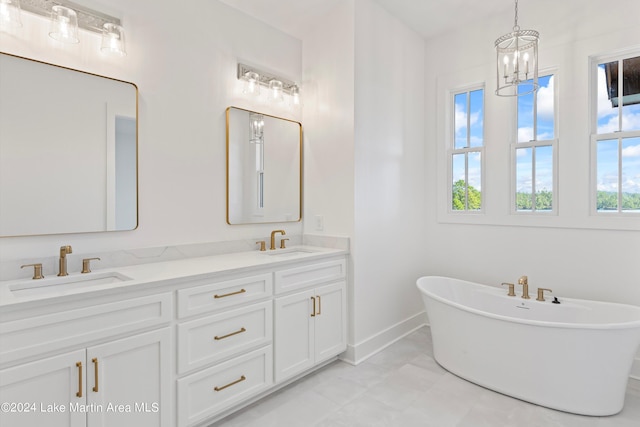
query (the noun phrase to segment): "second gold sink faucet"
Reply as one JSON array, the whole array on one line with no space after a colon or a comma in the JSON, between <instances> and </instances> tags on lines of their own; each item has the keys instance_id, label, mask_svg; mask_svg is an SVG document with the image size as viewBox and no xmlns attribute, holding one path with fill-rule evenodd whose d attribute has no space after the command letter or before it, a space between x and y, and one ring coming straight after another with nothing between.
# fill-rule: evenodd
<instances>
[{"instance_id":1,"label":"second gold sink faucet","mask_svg":"<svg viewBox=\"0 0 640 427\"><path fill-rule=\"evenodd\" d=\"M275 234L277 233L281 233L283 236L287 234L286 233L285 230L275 230L271 232L270 243L270 250L274 250L276 249L275 242Z\"/></svg>"},{"instance_id":2,"label":"second gold sink faucet","mask_svg":"<svg viewBox=\"0 0 640 427\"><path fill-rule=\"evenodd\" d=\"M67 268L67 262L66 255L72 253L72 249L71 245L61 246L60 250L59 267L59 271L58 276L66 276L68 275Z\"/></svg>"}]
</instances>

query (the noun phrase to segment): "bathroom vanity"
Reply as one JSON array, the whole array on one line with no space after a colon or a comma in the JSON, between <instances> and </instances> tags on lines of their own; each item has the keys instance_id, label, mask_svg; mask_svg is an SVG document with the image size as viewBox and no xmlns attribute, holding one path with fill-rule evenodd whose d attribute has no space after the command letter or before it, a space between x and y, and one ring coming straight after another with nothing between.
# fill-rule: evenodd
<instances>
[{"instance_id":1,"label":"bathroom vanity","mask_svg":"<svg viewBox=\"0 0 640 427\"><path fill-rule=\"evenodd\" d=\"M89 426L182 427L207 425L331 360L346 349L346 251L338 249L300 246L288 249L236 253L131 266L82 274L74 272L65 278L49 277L38 280L18 280L3 282L0 286L0 400L4 405L0 414L0 426Z\"/></svg>"}]
</instances>

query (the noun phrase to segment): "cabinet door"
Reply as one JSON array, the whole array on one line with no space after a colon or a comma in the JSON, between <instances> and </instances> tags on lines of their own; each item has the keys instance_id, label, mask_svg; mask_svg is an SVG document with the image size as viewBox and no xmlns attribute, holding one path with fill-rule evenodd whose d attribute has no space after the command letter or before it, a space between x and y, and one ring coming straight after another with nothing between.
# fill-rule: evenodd
<instances>
[{"instance_id":1,"label":"cabinet door","mask_svg":"<svg viewBox=\"0 0 640 427\"><path fill-rule=\"evenodd\" d=\"M60 427L86 427L86 416L82 409L85 403L86 386L83 376L85 359L85 350L80 350L17 366L0 371L0 402L9 404L0 413L0 425L10 427L31 427L35 426Z\"/></svg>"},{"instance_id":2,"label":"cabinet door","mask_svg":"<svg viewBox=\"0 0 640 427\"><path fill-rule=\"evenodd\" d=\"M344 281L336 284L320 287L316 289L317 309L315 318L315 363L319 363L340 353L346 350L346 284Z\"/></svg>"},{"instance_id":3,"label":"cabinet door","mask_svg":"<svg viewBox=\"0 0 640 427\"><path fill-rule=\"evenodd\" d=\"M306 370L314 365L314 334L313 299L316 295L310 290L283 297L276 298L274 303L275 333L275 381L279 382Z\"/></svg>"},{"instance_id":4,"label":"cabinet door","mask_svg":"<svg viewBox=\"0 0 640 427\"><path fill-rule=\"evenodd\" d=\"M90 427L162 427L171 425L172 410L170 373L172 369L170 362L170 348L171 336L169 328L142 334L92 347L87 349L87 404L100 409L88 412L88 422Z\"/></svg>"}]
</instances>

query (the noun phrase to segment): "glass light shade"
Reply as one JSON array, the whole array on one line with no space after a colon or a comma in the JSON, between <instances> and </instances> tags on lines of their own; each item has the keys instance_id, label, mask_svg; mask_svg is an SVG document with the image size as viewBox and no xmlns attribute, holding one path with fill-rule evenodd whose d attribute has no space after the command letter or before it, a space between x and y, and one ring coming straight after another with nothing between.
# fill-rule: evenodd
<instances>
[{"instance_id":1,"label":"glass light shade","mask_svg":"<svg viewBox=\"0 0 640 427\"><path fill-rule=\"evenodd\" d=\"M66 7L58 5L54 5L52 8L51 19L51 25L49 35L53 39L67 43L79 43L78 34L78 26L77 15L75 11Z\"/></svg>"},{"instance_id":2,"label":"glass light shade","mask_svg":"<svg viewBox=\"0 0 640 427\"><path fill-rule=\"evenodd\" d=\"M283 82L274 79L269 82L269 100L273 102L281 102L284 100L283 91Z\"/></svg>"},{"instance_id":3,"label":"glass light shade","mask_svg":"<svg viewBox=\"0 0 640 427\"><path fill-rule=\"evenodd\" d=\"M116 54L122 56L126 55L125 44L125 36L123 27L119 25L111 23L105 23L103 27L101 49L103 52Z\"/></svg>"},{"instance_id":4,"label":"glass light shade","mask_svg":"<svg viewBox=\"0 0 640 427\"><path fill-rule=\"evenodd\" d=\"M14 28L22 26L20 14L21 10L19 0L0 0L0 27L7 28Z\"/></svg>"},{"instance_id":5,"label":"glass light shade","mask_svg":"<svg viewBox=\"0 0 640 427\"><path fill-rule=\"evenodd\" d=\"M291 100L291 104L295 106L300 105L300 90L298 86L297 85L293 85L290 90Z\"/></svg>"},{"instance_id":6,"label":"glass light shade","mask_svg":"<svg viewBox=\"0 0 640 427\"><path fill-rule=\"evenodd\" d=\"M257 144L262 144L264 141L264 136L263 132L264 126L264 119L263 115L254 113L250 113L250 118L249 116L250 124L250 143Z\"/></svg>"},{"instance_id":7,"label":"glass light shade","mask_svg":"<svg viewBox=\"0 0 640 427\"><path fill-rule=\"evenodd\" d=\"M260 75L255 72L250 71L244 74L245 85L244 88L243 93L250 95L257 96L260 94Z\"/></svg>"}]
</instances>

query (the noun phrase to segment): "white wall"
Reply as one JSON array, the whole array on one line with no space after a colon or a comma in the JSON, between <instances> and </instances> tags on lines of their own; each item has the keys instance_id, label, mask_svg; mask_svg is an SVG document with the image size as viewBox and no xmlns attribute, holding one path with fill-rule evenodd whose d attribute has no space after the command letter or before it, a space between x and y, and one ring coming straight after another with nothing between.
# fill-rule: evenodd
<instances>
[{"instance_id":1,"label":"white wall","mask_svg":"<svg viewBox=\"0 0 640 427\"><path fill-rule=\"evenodd\" d=\"M314 215L323 215L325 234L345 234L352 238L352 288L349 295L350 335L347 359L357 362L424 320L418 315L422 310L421 302L416 298L415 283L425 263L424 218L426 208L424 158L424 42L419 36L370 0L357 0L343 3L303 38L304 84L313 90L311 98L307 88L305 95L309 103L304 109L307 149L305 157L305 232L316 233Z\"/></svg>"},{"instance_id":2,"label":"white wall","mask_svg":"<svg viewBox=\"0 0 640 427\"><path fill-rule=\"evenodd\" d=\"M120 17L126 30L128 56L121 58L107 56L99 52L100 36L80 30L81 44L63 46L47 36L48 24L46 19L23 12L23 27L11 33L0 32L0 47L2 51L136 83L139 89L139 229L127 232L97 233L0 239L0 256L2 260L55 256L61 244L72 244L76 254L136 248L265 237L272 228L285 228L289 234L300 234L302 223L273 224L249 226L228 226L225 220L225 109L231 105L297 120L301 120L301 110L272 106L261 100L247 100L242 93L242 85L236 78L236 65L239 61L277 72L292 80L300 80L302 73L302 42L216 1L194 0L185 5L147 0L109 0L107 11ZM60 185L62 191L74 192L74 183L65 182Z\"/></svg>"}]
</instances>

